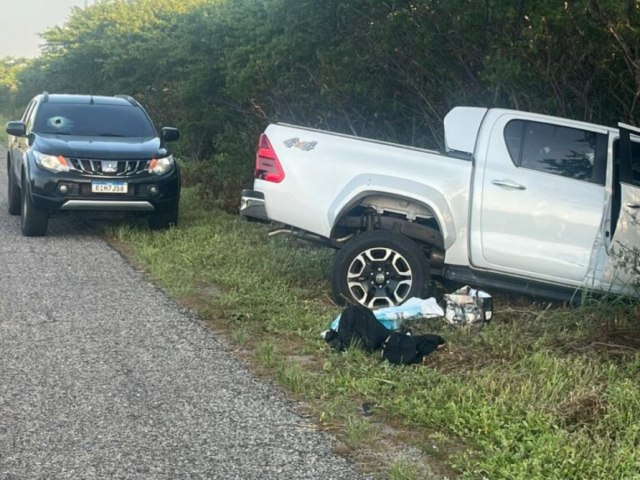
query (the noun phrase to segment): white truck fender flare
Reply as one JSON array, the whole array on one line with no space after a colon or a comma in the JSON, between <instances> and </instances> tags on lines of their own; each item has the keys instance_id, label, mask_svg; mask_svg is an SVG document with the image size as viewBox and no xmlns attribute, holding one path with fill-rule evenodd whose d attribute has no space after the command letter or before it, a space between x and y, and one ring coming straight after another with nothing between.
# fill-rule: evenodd
<instances>
[{"instance_id":1,"label":"white truck fender flare","mask_svg":"<svg viewBox=\"0 0 640 480\"><path fill-rule=\"evenodd\" d=\"M444 248L448 249L456 239L456 233L452 215L448 204L443 195L433 188L420 183L388 176L363 174L355 177L340 191L328 209L328 223L332 229L337 221L343 214L356 205L364 198L373 195L387 195L397 198L405 198L424 205L431 210L439 226L443 238Z\"/></svg>"}]
</instances>

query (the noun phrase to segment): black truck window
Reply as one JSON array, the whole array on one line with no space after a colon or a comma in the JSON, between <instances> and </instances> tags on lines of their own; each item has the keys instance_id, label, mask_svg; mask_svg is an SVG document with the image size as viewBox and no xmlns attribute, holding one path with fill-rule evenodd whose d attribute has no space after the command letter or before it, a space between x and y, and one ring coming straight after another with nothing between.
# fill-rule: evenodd
<instances>
[{"instance_id":1,"label":"black truck window","mask_svg":"<svg viewBox=\"0 0 640 480\"><path fill-rule=\"evenodd\" d=\"M538 122L519 120L513 120L506 125L504 134L506 143L512 160L516 166L598 184L604 186L606 173L606 135L586 130Z\"/></svg>"}]
</instances>

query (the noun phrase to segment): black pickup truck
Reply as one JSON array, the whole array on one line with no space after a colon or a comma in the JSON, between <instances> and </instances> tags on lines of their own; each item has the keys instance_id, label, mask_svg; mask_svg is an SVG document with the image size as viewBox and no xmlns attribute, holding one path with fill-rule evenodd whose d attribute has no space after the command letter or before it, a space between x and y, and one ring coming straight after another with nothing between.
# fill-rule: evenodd
<instances>
[{"instance_id":1,"label":"black pickup truck","mask_svg":"<svg viewBox=\"0 0 640 480\"><path fill-rule=\"evenodd\" d=\"M83 210L100 211L132 211L147 215L150 229L163 229L177 224L180 189L180 169L165 144L179 138L179 130L166 126L158 132L143 107L133 97L121 96L63 95L43 93L33 98L26 108L21 120L8 122L6 126L8 137L7 169L8 177L8 210L11 215L21 215L21 231L24 236L42 236L46 234L50 214L59 211Z\"/></svg>"}]
</instances>

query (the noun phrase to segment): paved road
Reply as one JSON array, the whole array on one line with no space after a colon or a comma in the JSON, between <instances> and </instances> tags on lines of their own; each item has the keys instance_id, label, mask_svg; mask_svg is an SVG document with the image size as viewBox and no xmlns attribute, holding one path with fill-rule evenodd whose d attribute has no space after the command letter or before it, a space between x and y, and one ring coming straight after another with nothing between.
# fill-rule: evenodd
<instances>
[{"instance_id":1,"label":"paved road","mask_svg":"<svg viewBox=\"0 0 640 480\"><path fill-rule=\"evenodd\" d=\"M160 479L359 479L352 465L330 452L332 439L312 429L306 420L295 414L279 391L253 377L246 368L222 347L212 332L174 304L77 218L52 219L47 238L22 238L19 232L19 218L9 216L6 207L6 172L0 169L0 480L127 478Z\"/></svg>"}]
</instances>

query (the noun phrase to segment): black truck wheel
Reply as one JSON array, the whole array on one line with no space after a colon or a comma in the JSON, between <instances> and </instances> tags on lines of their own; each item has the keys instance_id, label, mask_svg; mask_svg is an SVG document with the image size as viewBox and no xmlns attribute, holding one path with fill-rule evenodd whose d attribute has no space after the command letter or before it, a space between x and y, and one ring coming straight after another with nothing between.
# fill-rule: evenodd
<instances>
[{"instance_id":1,"label":"black truck wheel","mask_svg":"<svg viewBox=\"0 0 640 480\"><path fill-rule=\"evenodd\" d=\"M20 215L21 211L21 202L20 189L15 178L11 165L9 163L7 172L8 178L8 210L9 214L14 215Z\"/></svg>"},{"instance_id":2,"label":"black truck wheel","mask_svg":"<svg viewBox=\"0 0 640 480\"><path fill-rule=\"evenodd\" d=\"M167 229L173 226L178 226L178 219L179 209L177 201L175 204L157 212L153 214L149 217L148 222L149 228L152 230L160 230Z\"/></svg>"},{"instance_id":3,"label":"black truck wheel","mask_svg":"<svg viewBox=\"0 0 640 480\"><path fill-rule=\"evenodd\" d=\"M48 225L48 211L45 209L39 208L34 205L30 197L28 190L28 186L24 180L21 189L21 231L24 236L44 236L46 233Z\"/></svg>"},{"instance_id":4,"label":"black truck wheel","mask_svg":"<svg viewBox=\"0 0 640 480\"><path fill-rule=\"evenodd\" d=\"M386 230L374 230L359 234L348 242L335 256L331 274L331 282L333 298L340 306L349 303L360 304L371 309L398 305L413 296L422 297L426 292L426 288L430 278L430 273L427 258L416 243L406 236Z\"/></svg>"}]
</instances>

